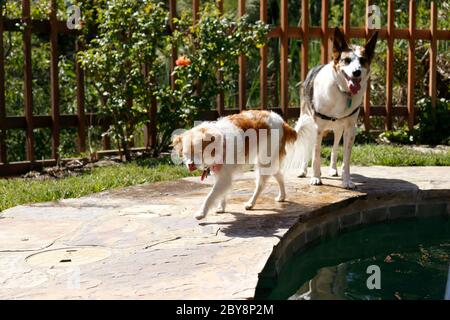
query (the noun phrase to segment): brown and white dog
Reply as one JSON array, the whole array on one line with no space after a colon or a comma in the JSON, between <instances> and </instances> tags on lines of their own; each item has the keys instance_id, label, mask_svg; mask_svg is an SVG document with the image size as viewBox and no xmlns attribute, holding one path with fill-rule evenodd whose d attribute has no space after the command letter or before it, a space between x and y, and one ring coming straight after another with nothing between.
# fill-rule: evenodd
<instances>
[{"instance_id":1,"label":"brown and white dog","mask_svg":"<svg viewBox=\"0 0 450 320\"><path fill-rule=\"evenodd\" d=\"M370 65L374 55L378 32L374 33L364 47L348 44L340 30L336 28L334 33L333 46L333 59L329 64L317 66L310 70L302 86L302 95L301 114L296 126L297 131L314 132L301 141L301 150L305 150L307 156L300 155L300 177L306 177L309 158L312 150L312 160L313 174L310 181L311 185L321 185L320 159L322 138L326 131L334 131L334 139L329 176L338 176L336 164L337 160L337 150L342 134L344 147L342 181L343 187L351 189L356 188L350 177L350 163L351 151L354 141L359 108L362 102L370 72Z\"/></svg>"},{"instance_id":2,"label":"brown and white dog","mask_svg":"<svg viewBox=\"0 0 450 320\"><path fill-rule=\"evenodd\" d=\"M252 196L245 206L247 210L252 208L270 176L275 178L279 186L279 193L275 201L285 201L285 193L284 180L280 165L286 153L286 145L294 143L297 139L297 132L283 121L280 116L273 112L252 110L225 117L213 122L205 122L179 135L175 135L172 139L172 145L177 156L181 158L191 172L197 169L202 170L202 180L212 172L215 178L215 183L199 210L193 215L197 219L203 219L213 206L218 203L217 212L224 212L226 204L226 196L232 184L233 176L245 169L250 165L254 165L257 173L256 182L256 188Z\"/></svg>"}]
</instances>

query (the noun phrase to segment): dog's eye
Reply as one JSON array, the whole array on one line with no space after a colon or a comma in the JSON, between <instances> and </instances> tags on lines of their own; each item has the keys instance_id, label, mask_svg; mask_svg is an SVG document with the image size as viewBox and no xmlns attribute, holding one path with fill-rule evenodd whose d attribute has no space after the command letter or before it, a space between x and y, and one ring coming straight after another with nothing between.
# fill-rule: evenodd
<instances>
[{"instance_id":1,"label":"dog's eye","mask_svg":"<svg viewBox=\"0 0 450 320\"><path fill-rule=\"evenodd\" d=\"M348 57L344 59L344 63L348 65L349 64L351 63L352 59L349 57Z\"/></svg>"},{"instance_id":2,"label":"dog's eye","mask_svg":"<svg viewBox=\"0 0 450 320\"><path fill-rule=\"evenodd\" d=\"M365 57L361 57L360 59L359 57L359 61L361 65L363 65L367 63L367 59Z\"/></svg>"}]
</instances>

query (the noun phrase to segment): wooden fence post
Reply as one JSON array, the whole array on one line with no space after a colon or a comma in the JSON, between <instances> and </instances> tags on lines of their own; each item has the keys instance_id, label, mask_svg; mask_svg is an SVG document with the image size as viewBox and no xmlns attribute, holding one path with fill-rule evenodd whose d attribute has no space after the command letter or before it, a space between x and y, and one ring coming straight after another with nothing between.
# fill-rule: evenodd
<instances>
[{"instance_id":1,"label":"wooden fence post","mask_svg":"<svg viewBox=\"0 0 450 320\"><path fill-rule=\"evenodd\" d=\"M79 152L86 152L86 131L85 108L85 99L84 76L84 72L78 59L76 58L75 68L76 76L76 94L77 110L78 126L77 130L78 140L78 148ZM77 53L80 51L84 50L84 45L79 38L75 43L75 48Z\"/></svg>"},{"instance_id":2,"label":"wooden fence post","mask_svg":"<svg viewBox=\"0 0 450 320\"><path fill-rule=\"evenodd\" d=\"M309 0L302 0L301 7L301 19L302 39L301 54L302 58L301 65L301 78L302 82L305 80L308 72L308 59L309 37Z\"/></svg>"},{"instance_id":3,"label":"wooden fence post","mask_svg":"<svg viewBox=\"0 0 450 320\"><path fill-rule=\"evenodd\" d=\"M289 100L288 91L289 82L288 81L288 53L289 49L288 34L288 0L281 0L281 37L280 42L281 44L280 57L280 105L282 114L284 119L287 120L287 112Z\"/></svg>"},{"instance_id":4,"label":"wooden fence post","mask_svg":"<svg viewBox=\"0 0 450 320\"><path fill-rule=\"evenodd\" d=\"M217 96L216 104L217 108L217 111L220 117L224 115L224 93L222 89ZM220 13L223 14L223 9L224 11L223 5L223 1L225 0L218 0L217 2L217 6L219 10ZM217 77L219 82L222 81L223 77L223 76L222 72L218 71L217 73Z\"/></svg>"},{"instance_id":5,"label":"wooden fence post","mask_svg":"<svg viewBox=\"0 0 450 320\"><path fill-rule=\"evenodd\" d=\"M239 75L238 82L239 92L238 96L239 106L240 111L247 109L246 108L246 60L244 55L240 55L238 59L239 67ZM238 0L238 16L241 17L245 14L245 0Z\"/></svg>"},{"instance_id":6,"label":"wooden fence post","mask_svg":"<svg viewBox=\"0 0 450 320\"><path fill-rule=\"evenodd\" d=\"M328 62L328 18L329 4L329 0L322 0L322 13L321 30L322 34L321 39L321 63L323 64L327 64Z\"/></svg>"},{"instance_id":7,"label":"wooden fence post","mask_svg":"<svg viewBox=\"0 0 450 320\"><path fill-rule=\"evenodd\" d=\"M199 8L200 0L192 0L193 21L194 25L195 25L199 18L198 13L199 15Z\"/></svg>"},{"instance_id":8,"label":"wooden fence post","mask_svg":"<svg viewBox=\"0 0 450 320\"><path fill-rule=\"evenodd\" d=\"M393 50L394 34L394 0L388 0L388 22L387 29L387 61L386 68L387 66L386 75L386 99L385 106L386 110L385 125L385 130L392 130L392 99L393 77L393 64L394 54Z\"/></svg>"},{"instance_id":9,"label":"wooden fence post","mask_svg":"<svg viewBox=\"0 0 450 320\"><path fill-rule=\"evenodd\" d=\"M414 97L415 79L415 40L416 18L416 0L409 0L409 36L408 65L408 84L407 97L408 119L408 126L409 130L413 130L415 116L414 111L414 106L415 101Z\"/></svg>"},{"instance_id":10,"label":"wooden fence post","mask_svg":"<svg viewBox=\"0 0 450 320\"><path fill-rule=\"evenodd\" d=\"M370 115L371 111L370 100L370 77L367 82L366 92L365 92L363 104L364 112L364 126L366 132L370 131ZM369 7L372 5L373 1L371 0L366 0L366 7L365 28L366 42L370 37L371 33L371 29L369 29Z\"/></svg>"},{"instance_id":11,"label":"wooden fence post","mask_svg":"<svg viewBox=\"0 0 450 320\"><path fill-rule=\"evenodd\" d=\"M26 125L26 159L31 162L35 162L34 143L34 137L33 130L34 126L33 119L33 107L32 84L32 70L31 47L31 28L30 5L30 0L22 0L22 23L25 24L23 32L24 58L24 102Z\"/></svg>"},{"instance_id":12,"label":"wooden fence post","mask_svg":"<svg viewBox=\"0 0 450 320\"><path fill-rule=\"evenodd\" d=\"M267 109L268 100L268 96L267 89L268 91L267 80L267 74L268 52L268 46L264 45L260 50L260 58L261 56L260 65L260 99L261 109ZM268 17L267 10L268 10L267 5L267 0L260 0L260 20L267 24Z\"/></svg>"},{"instance_id":13,"label":"wooden fence post","mask_svg":"<svg viewBox=\"0 0 450 320\"><path fill-rule=\"evenodd\" d=\"M350 28L351 24L350 17L351 10L350 5L350 0L344 0L344 4L343 23L343 31L346 38L348 41L350 34Z\"/></svg>"},{"instance_id":14,"label":"wooden fence post","mask_svg":"<svg viewBox=\"0 0 450 320\"><path fill-rule=\"evenodd\" d=\"M175 87L175 79L173 73L174 67L175 69L175 64L178 54L178 52L176 44L172 44L170 62L170 80L171 88L174 89ZM175 27L172 19L176 17L176 0L169 0L169 27L172 34L175 29Z\"/></svg>"},{"instance_id":15,"label":"wooden fence post","mask_svg":"<svg viewBox=\"0 0 450 320\"><path fill-rule=\"evenodd\" d=\"M5 95L5 79L4 60L3 33L4 29L3 14L3 6L0 6L0 163L7 163L6 145L5 141L6 131L4 127L6 124L6 116Z\"/></svg>"},{"instance_id":16,"label":"wooden fence post","mask_svg":"<svg viewBox=\"0 0 450 320\"><path fill-rule=\"evenodd\" d=\"M58 160L59 156L60 134L60 121L59 98L59 90L58 67L58 52L57 47L58 45L57 40L58 36L57 25L57 15L56 17L57 7L56 0L50 0L50 45L51 49L50 56L51 100L52 131L52 159Z\"/></svg>"},{"instance_id":17,"label":"wooden fence post","mask_svg":"<svg viewBox=\"0 0 450 320\"><path fill-rule=\"evenodd\" d=\"M431 98L431 104L433 109L437 108L436 107L437 95L437 67L436 63L437 51L437 8L436 1L431 1L430 20L430 27L431 39L430 48L429 55L430 53L429 82L429 94Z\"/></svg>"}]
</instances>

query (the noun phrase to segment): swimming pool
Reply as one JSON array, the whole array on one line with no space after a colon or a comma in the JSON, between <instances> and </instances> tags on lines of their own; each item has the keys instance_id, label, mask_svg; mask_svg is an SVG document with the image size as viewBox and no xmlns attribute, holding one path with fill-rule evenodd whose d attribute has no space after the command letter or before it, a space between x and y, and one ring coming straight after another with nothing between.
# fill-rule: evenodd
<instances>
[{"instance_id":1,"label":"swimming pool","mask_svg":"<svg viewBox=\"0 0 450 320\"><path fill-rule=\"evenodd\" d=\"M345 231L323 236L311 244L302 246L297 250L289 249L291 253L280 266L270 286L258 291L256 298L273 299L285 299L318 300L330 299L349 300L370 300L431 299L435 300L450 299L450 219L447 214L420 218L412 213L410 217L379 222L375 224L360 225Z\"/></svg>"}]
</instances>

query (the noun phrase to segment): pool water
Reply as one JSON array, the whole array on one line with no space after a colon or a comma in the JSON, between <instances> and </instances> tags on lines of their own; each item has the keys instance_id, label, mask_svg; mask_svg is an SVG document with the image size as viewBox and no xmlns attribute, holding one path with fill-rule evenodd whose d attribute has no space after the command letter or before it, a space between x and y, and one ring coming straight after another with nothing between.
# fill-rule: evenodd
<instances>
[{"instance_id":1,"label":"pool water","mask_svg":"<svg viewBox=\"0 0 450 320\"><path fill-rule=\"evenodd\" d=\"M445 298L450 299L450 223L450 219L443 217L400 220L365 227L324 240L318 245L295 255L285 265L282 269L276 285L266 298L275 299L293 299L316 300L329 299L358 300L382 300L436 299L441 300ZM375 288L369 289L367 285L367 279L375 274L367 268L372 265L379 266L379 281L380 289ZM376 283L372 276L369 282Z\"/></svg>"}]
</instances>

